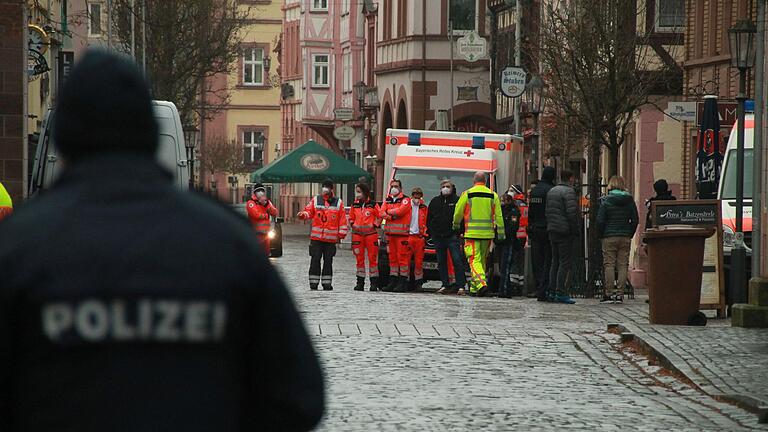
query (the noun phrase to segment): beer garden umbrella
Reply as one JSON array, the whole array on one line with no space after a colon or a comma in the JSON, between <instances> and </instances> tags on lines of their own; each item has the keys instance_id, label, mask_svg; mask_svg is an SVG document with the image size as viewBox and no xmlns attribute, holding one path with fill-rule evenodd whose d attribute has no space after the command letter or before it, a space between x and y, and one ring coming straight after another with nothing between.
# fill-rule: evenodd
<instances>
[{"instance_id":1,"label":"beer garden umbrella","mask_svg":"<svg viewBox=\"0 0 768 432\"><path fill-rule=\"evenodd\" d=\"M318 183L330 178L334 183L343 184L352 184L358 182L363 177L370 180L371 174L312 139L269 164L253 172L250 177L251 182L256 183Z\"/></svg>"}]
</instances>

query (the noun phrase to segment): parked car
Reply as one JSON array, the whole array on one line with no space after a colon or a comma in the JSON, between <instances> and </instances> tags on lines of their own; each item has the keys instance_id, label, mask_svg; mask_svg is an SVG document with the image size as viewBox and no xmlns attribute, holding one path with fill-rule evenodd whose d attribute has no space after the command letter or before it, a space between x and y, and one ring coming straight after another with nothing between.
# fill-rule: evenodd
<instances>
[{"instance_id":1,"label":"parked car","mask_svg":"<svg viewBox=\"0 0 768 432\"><path fill-rule=\"evenodd\" d=\"M283 254L283 243L282 224L285 220L281 217L270 217L271 223L270 230L268 234L270 241L270 257L281 257ZM246 218L248 217L245 203L240 203L238 204L231 204L232 208L239 214Z\"/></svg>"}]
</instances>

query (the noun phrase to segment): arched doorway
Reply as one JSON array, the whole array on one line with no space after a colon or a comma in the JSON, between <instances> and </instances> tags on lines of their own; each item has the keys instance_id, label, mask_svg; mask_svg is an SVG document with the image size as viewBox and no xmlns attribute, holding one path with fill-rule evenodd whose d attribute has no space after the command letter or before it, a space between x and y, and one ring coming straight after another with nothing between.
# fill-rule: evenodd
<instances>
[{"instance_id":1,"label":"arched doorway","mask_svg":"<svg viewBox=\"0 0 768 432\"><path fill-rule=\"evenodd\" d=\"M397 119L396 128L401 129L408 129L408 123L406 107L404 100L401 99L398 106L397 115Z\"/></svg>"}]
</instances>

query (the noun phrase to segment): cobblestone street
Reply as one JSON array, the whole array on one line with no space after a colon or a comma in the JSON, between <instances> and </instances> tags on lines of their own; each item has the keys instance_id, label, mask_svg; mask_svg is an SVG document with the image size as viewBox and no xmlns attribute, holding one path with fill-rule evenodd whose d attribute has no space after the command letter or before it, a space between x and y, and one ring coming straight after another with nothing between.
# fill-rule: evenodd
<instances>
[{"instance_id":1,"label":"cobblestone street","mask_svg":"<svg viewBox=\"0 0 768 432\"><path fill-rule=\"evenodd\" d=\"M605 330L616 314L605 309L619 309L626 314L641 315L647 307L642 297L617 306L581 300L574 306L539 303L529 299L481 299L438 296L434 294L397 294L354 292L354 260L350 250L339 250L334 262L334 292L310 292L306 278L309 264L306 238L287 237L284 257L273 260L290 287L321 356L328 385L328 411L320 430L588 430L743 430L755 428L768 431L768 425L758 425L756 416L730 404L720 402L681 381L620 344L619 337Z\"/></svg>"}]
</instances>

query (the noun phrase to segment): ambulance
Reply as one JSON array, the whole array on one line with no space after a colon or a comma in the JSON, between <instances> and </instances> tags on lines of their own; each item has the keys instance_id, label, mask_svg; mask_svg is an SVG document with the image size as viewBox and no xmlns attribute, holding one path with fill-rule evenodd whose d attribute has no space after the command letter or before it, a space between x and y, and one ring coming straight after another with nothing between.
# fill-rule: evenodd
<instances>
[{"instance_id":1,"label":"ambulance","mask_svg":"<svg viewBox=\"0 0 768 432\"><path fill-rule=\"evenodd\" d=\"M726 270L730 270L730 258L735 239L737 160L738 121L734 125L728 140L726 151L724 157L718 193L718 197L720 201L722 217L724 262ZM748 258L746 264L748 275L751 267L752 225L753 161L754 133L754 104L747 101L745 118L744 151L744 190L743 227L745 245Z\"/></svg>"},{"instance_id":2,"label":"ambulance","mask_svg":"<svg viewBox=\"0 0 768 432\"><path fill-rule=\"evenodd\" d=\"M498 193L506 191L511 184L523 184L524 169L523 150L522 142L509 134L498 134L397 129L387 129L385 141L386 145L384 165L386 180L382 187L382 198L387 196L390 180L398 179L402 182L404 194L410 195L412 188L418 186L424 191L424 198L426 203L439 194L441 181L446 178L454 182L458 195L473 186L473 174L478 171L486 172L489 177L489 187ZM440 280L433 242L428 238L424 260L424 274L426 280Z\"/></svg>"}]
</instances>

